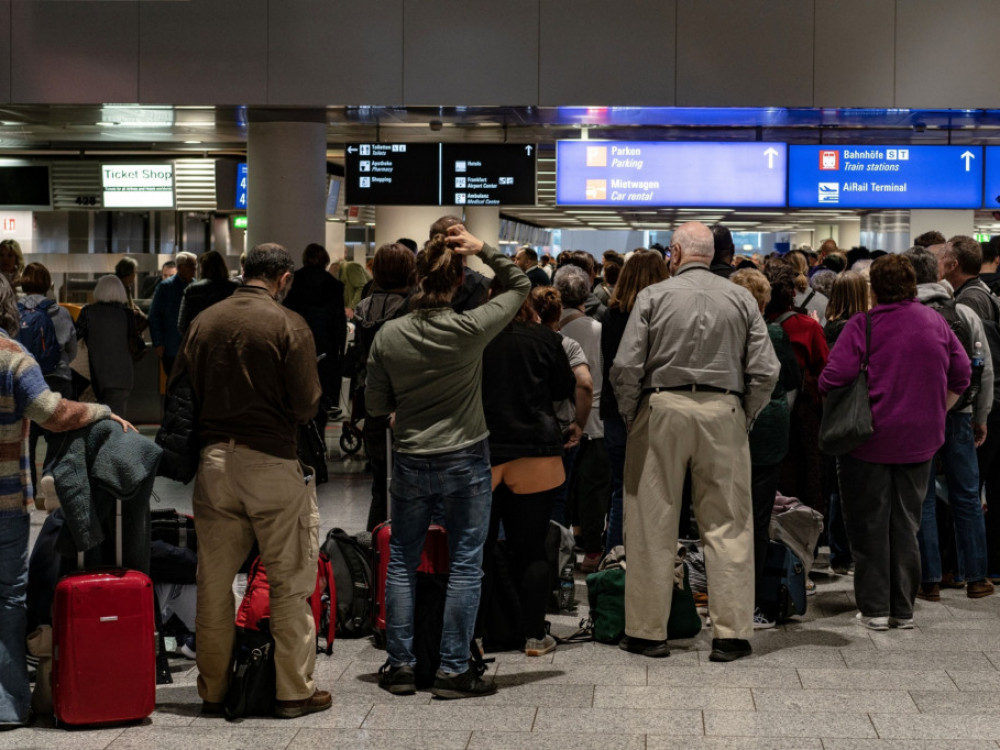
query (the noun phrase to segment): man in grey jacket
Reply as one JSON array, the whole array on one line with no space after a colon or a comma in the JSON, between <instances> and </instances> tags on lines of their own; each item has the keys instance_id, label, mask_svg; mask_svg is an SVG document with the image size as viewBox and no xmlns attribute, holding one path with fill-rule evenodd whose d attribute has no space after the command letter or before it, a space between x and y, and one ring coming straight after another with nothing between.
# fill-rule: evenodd
<instances>
[{"instance_id":1,"label":"man in grey jacket","mask_svg":"<svg viewBox=\"0 0 1000 750\"><path fill-rule=\"evenodd\" d=\"M753 630L754 572L748 429L769 399L781 369L756 302L749 292L709 271L714 252L713 234L704 224L689 221L674 232L671 247L675 276L640 291L610 373L621 414L630 428L624 478L624 527L629 573L625 584L626 636L621 648L655 658L670 655L666 640L672 593L671 569L675 555L682 490L687 466L691 467L694 509L704 542L713 632L712 661L731 661L752 653L748 639Z\"/></svg>"},{"instance_id":2,"label":"man in grey jacket","mask_svg":"<svg viewBox=\"0 0 1000 750\"><path fill-rule=\"evenodd\" d=\"M973 599L994 594L994 586L987 578L987 549L985 522L979 495L979 474L976 455L977 433L984 432L993 403L994 370L988 344L980 317L967 305L954 302L946 287L939 282L939 259L933 248L926 249L915 247L905 253L915 269L918 301L936 309L948 320L953 310L967 334L958 338L966 349L980 342L983 365L979 391L972 403L960 408L954 408L947 413L945 441L938 454L944 466L955 533L957 552L963 564L962 568L967 580L967 595ZM924 502L918 536L921 560L921 583L916 596L927 601L939 601L942 569L938 535L936 478L932 472ZM967 351L971 359L975 352Z\"/></svg>"}]
</instances>

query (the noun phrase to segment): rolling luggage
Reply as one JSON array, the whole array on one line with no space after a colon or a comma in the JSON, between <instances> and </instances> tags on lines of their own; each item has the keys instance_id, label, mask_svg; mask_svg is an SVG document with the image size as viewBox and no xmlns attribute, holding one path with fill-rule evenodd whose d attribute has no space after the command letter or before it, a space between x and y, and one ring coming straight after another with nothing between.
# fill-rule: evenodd
<instances>
[{"instance_id":1,"label":"rolling luggage","mask_svg":"<svg viewBox=\"0 0 1000 750\"><path fill-rule=\"evenodd\" d=\"M116 517L116 568L78 571L63 578L56 586L53 610L53 657L52 687L55 718L61 723L82 726L140 721L150 715L155 707L156 666L153 586L151 580L141 572L122 569L121 504L118 500ZM82 569L82 552L77 558Z\"/></svg>"},{"instance_id":2,"label":"rolling luggage","mask_svg":"<svg viewBox=\"0 0 1000 750\"><path fill-rule=\"evenodd\" d=\"M778 622L786 620L793 616L805 614L807 607L806 584L806 573L804 564L788 547L780 542L769 540L762 579L761 608L766 616Z\"/></svg>"}]
</instances>

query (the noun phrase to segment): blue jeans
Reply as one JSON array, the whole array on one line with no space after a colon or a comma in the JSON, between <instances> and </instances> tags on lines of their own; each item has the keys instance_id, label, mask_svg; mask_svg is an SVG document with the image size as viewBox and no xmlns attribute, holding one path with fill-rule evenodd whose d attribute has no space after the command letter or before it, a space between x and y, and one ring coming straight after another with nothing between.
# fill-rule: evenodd
<instances>
[{"instance_id":1,"label":"blue jeans","mask_svg":"<svg viewBox=\"0 0 1000 750\"><path fill-rule=\"evenodd\" d=\"M950 413L946 416L946 435L944 444L938 453L943 463L955 531L959 565L968 581L982 581L986 576L987 561L985 523L980 501L978 466L970 413ZM932 472L925 497L918 539L920 550L923 583L939 583L942 575L936 511L935 477Z\"/></svg>"},{"instance_id":2,"label":"blue jeans","mask_svg":"<svg viewBox=\"0 0 1000 750\"><path fill-rule=\"evenodd\" d=\"M610 551L614 547L623 544L623 478L627 437L627 432L625 421L618 416L604 420L604 430L605 448L607 452L611 469L611 493L608 520L606 551Z\"/></svg>"},{"instance_id":3,"label":"blue jeans","mask_svg":"<svg viewBox=\"0 0 1000 750\"><path fill-rule=\"evenodd\" d=\"M30 692L26 659L26 597L28 546L30 527L30 515L24 514L0 518L0 724L22 724L27 722L30 704Z\"/></svg>"},{"instance_id":4,"label":"blue jeans","mask_svg":"<svg viewBox=\"0 0 1000 750\"><path fill-rule=\"evenodd\" d=\"M480 598L483 550L489 527L492 492L488 442L484 441L454 452L422 456L394 452L391 488L392 528L386 590L387 624L387 649L390 665L413 665L414 601L417 572L427 530L437 505L443 510L449 549L450 567L440 648L440 670L451 673L466 672Z\"/></svg>"}]
</instances>

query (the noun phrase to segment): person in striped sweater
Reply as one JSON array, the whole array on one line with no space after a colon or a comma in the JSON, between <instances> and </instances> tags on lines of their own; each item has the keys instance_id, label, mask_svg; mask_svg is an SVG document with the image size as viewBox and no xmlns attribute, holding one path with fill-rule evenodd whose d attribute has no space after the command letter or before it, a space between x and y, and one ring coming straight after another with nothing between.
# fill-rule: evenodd
<instances>
[{"instance_id":1,"label":"person in striped sweater","mask_svg":"<svg viewBox=\"0 0 1000 750\"><path fill-rule=\"evenodd\" d=\"M31 481L28 445L29 422L34 421L47 430L59 432L81 428L101 419L113 419L122 425L123 430L136 429L104 405L80 403L65 399L47 387L42 372L32 355L9 334L20 329L15 293L7 279L0 274L0 728L24 725L29 721L30 693L25 654L27 561L30 524L29 508L35 496Z\"/></svg>"}]
</instances>

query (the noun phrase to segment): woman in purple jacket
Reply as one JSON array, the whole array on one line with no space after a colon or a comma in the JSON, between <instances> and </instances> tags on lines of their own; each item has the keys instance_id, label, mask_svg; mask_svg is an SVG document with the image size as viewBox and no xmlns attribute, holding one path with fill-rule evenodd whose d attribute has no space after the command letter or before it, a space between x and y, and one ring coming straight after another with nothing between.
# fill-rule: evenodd
<instances>
[{"instance_id":1,"label":"woman in purple jacket","mask_svg":"<svg viewBox=\"0 0 1000 750\"><path fill-rule=\"evenodd\" d=\"M917 532L933 457L944 441L946 412L970 383L970 361L943 316L917 302L915 273L909 259L899 255L886 255L872 264L870 272L873 299L868 377L874 434L862 445L838 461L845 524L856 566L854 582L859 621L870 629L913 628L913 605L921 574ZM859 374L865 348L866 315L852 316L837 341L818 383L821 394L854 381Z\"/></svg>"}]
</instances>

